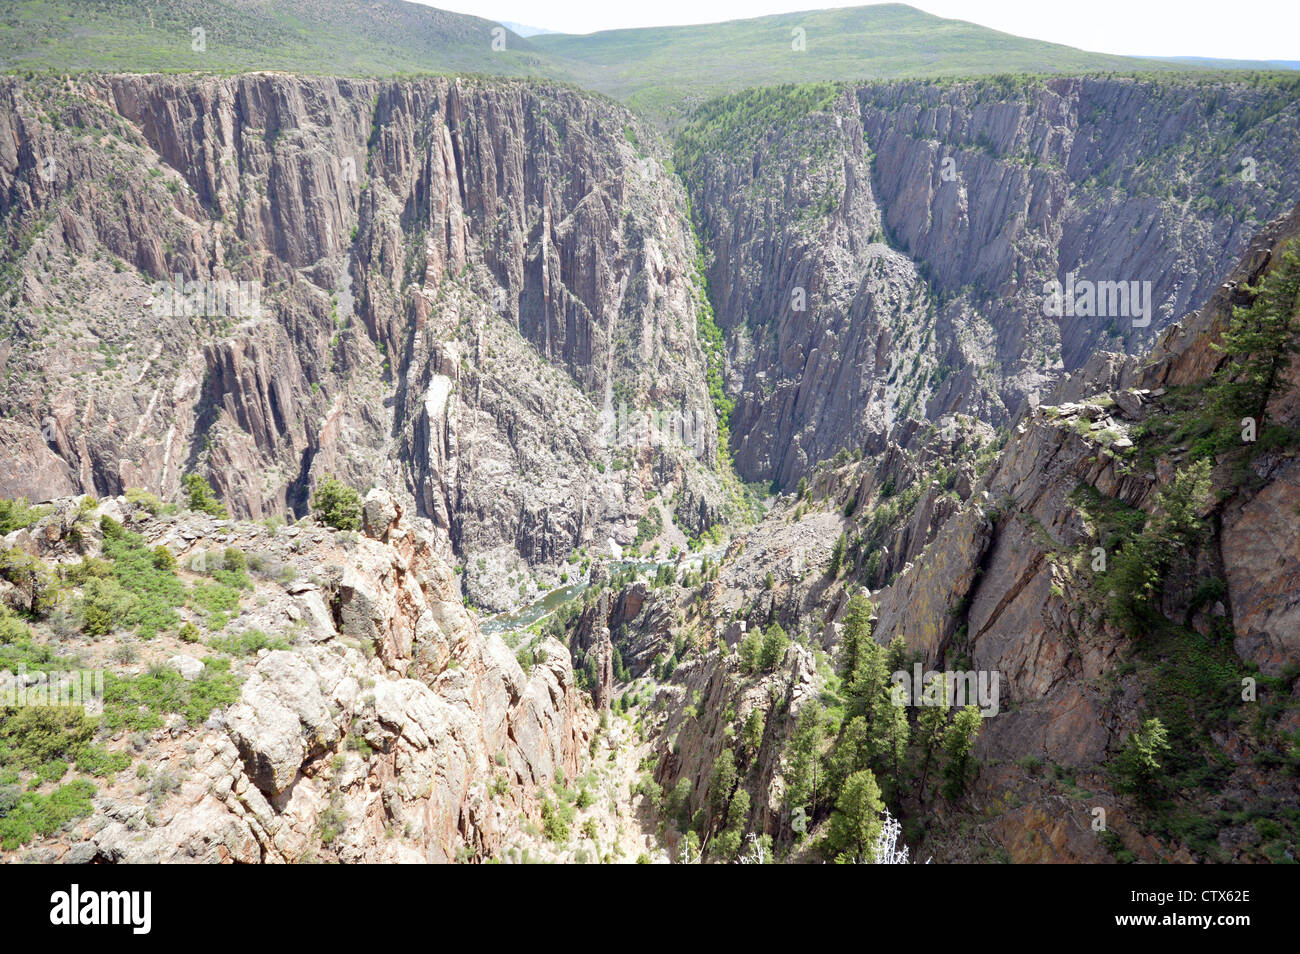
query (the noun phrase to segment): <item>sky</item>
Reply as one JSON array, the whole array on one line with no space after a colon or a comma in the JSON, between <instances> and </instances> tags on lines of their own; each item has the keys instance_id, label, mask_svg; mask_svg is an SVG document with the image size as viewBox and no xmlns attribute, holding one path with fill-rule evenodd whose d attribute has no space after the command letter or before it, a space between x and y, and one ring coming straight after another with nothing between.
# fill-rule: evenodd
<instances>
[{"instance_id":1,"label":"sky","mask_svg":"<svg viewBox=\"0 0 1300 954\"><path fill-rule=\"evenodd\" d=\"M1300 0L1087 0L1067 3L1060 0L913 0L908 4L938 16L965 20L1020 36L1060 43L1091 51L1125 55L1190 56L1266 60L1300 60ZM714 22L802 10L865 5L861 0L657 0L652 3L630 3L607 0L416 0L435 7L567 33L584 33L621 28Z\"/></svg>"}]
</instances>

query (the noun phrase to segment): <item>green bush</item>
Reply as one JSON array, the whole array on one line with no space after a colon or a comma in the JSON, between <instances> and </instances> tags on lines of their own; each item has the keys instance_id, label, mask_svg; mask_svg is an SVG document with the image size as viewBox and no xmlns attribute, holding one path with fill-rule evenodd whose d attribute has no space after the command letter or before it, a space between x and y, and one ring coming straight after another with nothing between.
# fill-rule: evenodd
<instances>
[{"instance_id":1,"label":"green bush","mask_svg":"<svg viewBox=\"0 0 1300 954\"><path fill-rule=\"evenodd\" d=\"M125 770L131 766L131 757L126 752L110 752L101 745L86 745L79 752L76 759L76 767L78 771L97 777L106 777Z\"/></svg>"},{"instance_id":2,"label":"green bush","mask_svg":"<svg viewBox=\"0 0 1300 954\"><path fill-rule=\"evenodd\" d=\"M0 710L0 763L32 770L45 763L58 760L65 762L74 761L95 734L96 722L85 715L81 708L68 706L24 706Z\"/></svg>"},{"instance_id":3,"label":"green bush","mask_svg":"<svg viewBox=\"0 0 1300 954\"><path fill-rule=\"evenodd\" d=\"M103 723L110 730L151 731L163 726L165 714L180 713L191 724L203 722L214 708L224 708L238 699L240 680L229 669L229 661L207 656L203 673L192 682L187 682L175 671L169 668L156 667L144 674L133 677L123 677L112 673L106 674Z\"/></svg>"},{"instance_id":4,"label":"green bush","mask_svg":"<svg viewBox=\"0 0 1300 954\"><path fill-rule=\"evenodd\" d=\"M262 649L283 650L290 648L288 643L281 637L268 635L260 630L254 629L234 635L210 639L207 644L212 649L235 656L246 656L255 654Z\"/></svg>"},{"instance_id":5,"label":"green bush","mask_svg":"<svg viewBox=\"0 0 1300 954\"><path fill-rule=\"evenodd\" d=\"M112 577L92 577L85 584L79 609L84 631L91 635L101 635L119 627L135 627L139 636L148 639L175 625L178 619L175 608L184 602L184 586L175 571L175 559L166 547L149 547L139 534L126 530L110 517L102 517L101 523L104 539L104 555L111 560Z\"/></svg>"},{"instance_id":6,"label":"green bush","mask_svg":"<svg viewBox=\"0 0 1300 954\"><path fill-rule=\"evenodd\" d=\"M31 506L26 499L21 497L13 500L0 499L0 535L5 535L16 530L28 528L51 511L49 507Z\"/></svg>"},{"instance_id":7,"label":"green bush","mask_svg":"<svg viewBox=\"0 0 1300 954\"><path fill-rule=\"evenodd\" d=\"M164 504L158 496L140 488L126 488L124 495L128 503L141 508L155 516L163 510Z\"/></svg>"},{"instance_id":8,"label":"green bush","mask_svg":"<svg viewBox=\"0 0 1300 954\"><path fill-rule=\"evenodd\" d=\"M94 785L86 780L76 780L45 796L31 791L18 794L12 789L0 789L0 849L11 851L28 842L37 834L47 836L55 834L70 822L90 815L93 810L92 799L96 792Z\"/></svg>"},{"instance_id":9,"label":"green bush","mask_svg":"<svg viewBox=\"0 0 1300 954\"><path fill-rule=\"evenodd\" d=\"M1130 734L1117 755L1114 765L1119 791L1136 795L1141 801L1152 802L1163 789L1162 761L1171 751L1165 726L1159 718L1146 719L1138 730Z\"/></svg>"},{"instance_id":10,"label":"green bush","mask_svg":"<svg viewBox=\"0 0 1300 954\"><path fill-rule=\"evenodd\" d=\"M362 498L358 491L344 484L330 475L324 475L311 496L311 507L314 516L323 523L339 530L352 531L360 529L362 512Z\"/></svg>"},{"instance_id":11,"label":"green bush","mask_svg":"<svg viewBox=\"0 0 1300 954\"><path fill-rule=\"evenodd\" d=\"M189 605L204 614L206 625L211 629L218 630L224 628L231 615L238 611L240 603L240 591L234 587L218 582L209 583L199 582L190 589L188 597Z\"/></svg>"},{"instance_id":12,"label":"green bush","mask_svg":"<svg viewBox=\"0 0 1300 954\"><path fill-rule=\"evenodd\" d=\"M84 587L80 601L75 605L74 614L79 618L82 631L90 636L95 637L106 635L135 615L138 603L133 595L124 589L116 579L110 577L105 579L93 578Z\"/></svg>"},{"instance_id":13,"label":"green bush","mask_svg":"<svg viewBox=\"0 0 1300 954\"><path fill-rule=\"evenodd\" d=\"M216 497L210 485L201 475L191 473L184 476L182 480L182 485L185 496L186 505L189 509L201 512L223 519L228 516L227 510Z\"/></svg>"},{"instance_id":14,"label":"green bush","mask_svg":"<svg viewBox=\"0 0 1300 954\"><path fill-rule=\"evenodd\" d=\"M5 607L0 604L0 670L16 671L20 666L25 666L30 670L48 668L54 664L54 657L48 646L36 642L28 625Z\"/></svg>"},{"instance_id":15,"label":"green bush","mask_svg":"<svg viewBox=\"0 0 1300 954\"><path fill-rule=\"evenodd\" d=\"M24 551L16 548L0 549L0 579L7 581L16 587L24 603L20 608L38 617L47 616L58 602L59 594L58 580L40 561Z\"/></svg>"}]
</instances>

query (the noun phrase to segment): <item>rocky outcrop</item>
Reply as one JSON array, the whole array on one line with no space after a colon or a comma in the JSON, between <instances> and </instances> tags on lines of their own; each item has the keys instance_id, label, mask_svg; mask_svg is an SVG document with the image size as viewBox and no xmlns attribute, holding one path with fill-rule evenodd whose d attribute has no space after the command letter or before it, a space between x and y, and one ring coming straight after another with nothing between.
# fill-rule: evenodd
<instances>
[{"instance_id":1,"label":"rocky outcrop","mask_svg":"<svg viewBox=\"0 0 1300 954\"><path fill-rule=\"evenodd\" d=\"M539 793L559 776L574 777L596 721L578 692L567 650L553 639L538 646L535 665L527 675L497 636L484 636L458 597L455 574L438 557L434 530L407 519L387 494L376 490L366 499L367 533L357 538L295 527L257 550L258 559L330 568L318 583L296 582L262 591L251 623L291 637L297 644L259 651L233 703L192 728L175 720L157 734L152 770L164 775L173 767L172 750L185 757L176 792L149 803L147 786L137 797L114 789L97 799L91 839L77 850L89 860L120 862L293 862L328 856L343 861L445 861L492 857L507 839L522 838L520 818L538 820ZM202 517L155 521L146 516L133 522L147 538L179 551L181 561L241 538L249 525L206 526ZM188 678L204 678L202 662L182 654L171 661ZM64 543L46 541L48 556ZM334 608L321 620L317 604Z\"/></svg>"}]
</instances>

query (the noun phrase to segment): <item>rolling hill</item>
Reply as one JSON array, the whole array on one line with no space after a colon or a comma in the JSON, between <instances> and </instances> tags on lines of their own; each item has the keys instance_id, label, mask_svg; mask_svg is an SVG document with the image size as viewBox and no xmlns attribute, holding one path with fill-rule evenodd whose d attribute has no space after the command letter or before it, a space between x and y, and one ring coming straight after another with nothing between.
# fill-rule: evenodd
<instances>
[{"instance_id":1,"label":"rolling hill","mask_svg":"<svg viewBox=\"0 0 1300 954\"><path fill-rule=\"evenodd\" d=\"M267 69L338 75L471 72L515 76L543 76L602 92L669 123L700 101L744 88L772 84L901 77L1190 69L1192 64L1098 54L1006 34L961 21L939 18L901 4L802 12L704 25L620 30L585 35L496 33L499 23L398 0L175 0L167 3L126 0L14 0L0 14L0 71L199 71L225 73ZM204 44L195 50L193 30L202 28Z\"/></svg>"},{"instance_id":2,"label":"rolling hill","mask_svg":"<svg viewBox=\"0 0 1300 954\"><path fill-rule=\"evenodd\" d=\"M1056 44L1021 38L962 21L939 18L903 4L881 5L801 12L704 25L607 31L582 36L554 34L532 38L533 47L566 62L582 83L654 115L672 115L692 103L748 87L785 83L929 76L942 77L1014 73L1070 73L1189 68L1184 64L1091 53Z\"/></svg>"}]
</instances>

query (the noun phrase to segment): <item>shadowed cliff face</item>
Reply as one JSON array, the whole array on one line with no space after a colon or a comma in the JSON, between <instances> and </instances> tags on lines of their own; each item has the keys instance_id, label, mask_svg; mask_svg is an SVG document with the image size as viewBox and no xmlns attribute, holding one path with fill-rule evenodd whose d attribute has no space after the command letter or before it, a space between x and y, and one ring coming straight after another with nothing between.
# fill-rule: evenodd
<instances>
[{"instance_id":1,"label":"shadowed cliff face","mask_svg":"<svg viewBox=\"0 0 1300 954\"><path fill-rule=\"evenodd\" d=\"M477 597L589 543L629 542L651 496L681 494L686 529L697 534L719 517L724 498L715 475L717 431L696 334L693 241L680 186L664 171L657 136L620 107L556 87L437 80L403 84L250 74L228 79L109 76L59 84L6 81L0 91L0 202L12 276L6 309L3 494L45 498L80 490L113 493L134 485L172 495L185 471L199 470L238 516L303 511L314 479L329 471L356 485L395 487L450 533L454 548L486 561ZM626 440L638 411L659 411L692 422L688 440ZM203 288L244 281L254 307L213 307ZM198 288L198 308L171 307Z\"/></svg>"},{"instance_id":2,"label":"shadowed cliff face","mask_svg":"<svg viewBox=\"0 0 1300 954\"><path fill-rule=\"evenodd\" d=\"M901 416L936 418L955 409L1003 425L1030 396L1046 394L1063 373L1080 368L1097 349L1137 353L1149 346L1161 327L1200 307L1260 224L1287 208L1299 188L1297 100L1291 91L1272 86L1168 84L1122 79L1060 79L1043 83L883 84L827 91L818 101L798 92L741 94L698 118L678 152L711 255L708 275L731 351L729 386L737 401L731 425L738 469L744 477L791 484L840 448L880 450L889 427ZM1045 282L1060 281L1064 298L1070 275L1077 282L1135 283L1143 308L1108 288L1092 314L1045 314Z\"/></svg>"}]
</instances>

